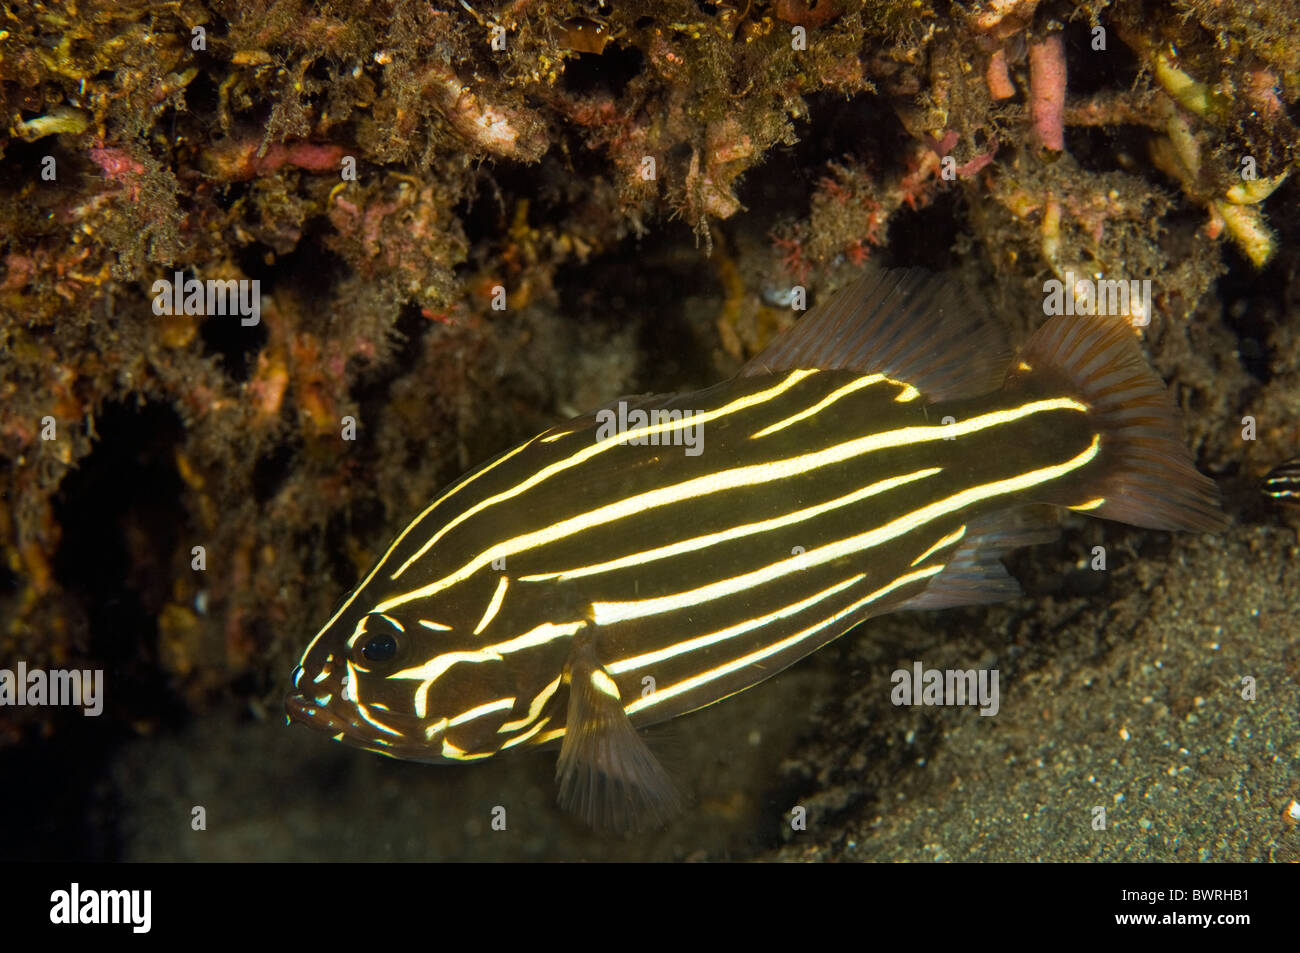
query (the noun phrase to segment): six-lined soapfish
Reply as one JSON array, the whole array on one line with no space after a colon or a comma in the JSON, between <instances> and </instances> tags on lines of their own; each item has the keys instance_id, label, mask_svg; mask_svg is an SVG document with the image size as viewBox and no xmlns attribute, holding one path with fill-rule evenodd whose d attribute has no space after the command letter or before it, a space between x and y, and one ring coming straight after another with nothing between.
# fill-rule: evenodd
<instances>
[{"instance_id":1,"label":"six-lined soapfish","mask_svg":"<svg viewBox=\"0 0 1300 953\"><path fill-rule=\"evenodd\" d=\"M631 828L661 823L678 808L677 790L635 729L707 706L768 678L870 617L903 609L932 609L1006 599L1019 591L998 558L1011 549L1054 537L1050 504L1145 527L1213 531L1223 524L1214 484L1195 470L1165 385L1145 363L1131 328L1118 318L1060 316L1043 325L1013 361L948 279L907 271L869 274L809 313L731 380L694 393L626 398L616 417L628 428L611 434L608 410L571 420L509 450L457 480L406 526L307 646L287 700L288 715L352 744L394 757L434 762L473 762L511 749L557 744L560 803L599 827ZM694 426L694 456L674 439Z\"/></svg>"},{"instance_id":2,"label":"six-lined soapfish","mask_svg":"<svg viewBox=\"0 0 1300 953\"><path fill-rule=\"evenodd\" d=\"M1296 457L1277 465L1268 472L1261 482L1261 492L1266 496L1286 506L1300 506L1300 457Z\"/></svg>"}]
</instances>

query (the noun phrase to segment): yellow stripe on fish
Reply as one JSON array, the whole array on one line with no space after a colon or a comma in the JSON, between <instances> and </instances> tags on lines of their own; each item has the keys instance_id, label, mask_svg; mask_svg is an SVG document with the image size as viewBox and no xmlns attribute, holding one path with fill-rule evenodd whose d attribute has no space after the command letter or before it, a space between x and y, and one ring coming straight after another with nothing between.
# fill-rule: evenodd
<instances>
[{"instance_id":1,"label":"yellow stripe on fish","mask_svg":"<svg viewBox=\"0 0 1300 953\"><path fill-rule=\"evenodd\" d=\"M408 525L308 645L286 703L289 716L355 745L399 758L437 762L478 760L512 748L561 743L557 774L561 803L598 827L633 828L663 823L680 807L678 793L635 729L712 704L768 678L873 615L1001 600L1019 592L997 557L1055 534L1035 505L1050 504L1150 528L1213 531L1224 525L1213 484L1194 469L1165 386L1147 366L1126 323L1098 316L1049 319L1013 361L945 279L909 271L869 274L811 312L732 380L694 393L630 398L562 425L508 451L457 481Z\"/></svg>"},{"instance_id":2,"label":"yellow stripe on fish","mask_svg":"<svg viewBox=\"0 0 1300 953\"><path fill-rule=\"evenodd\" d=\"M1279 464L1267 473L1261 482L1261 493L1283 505L1300 506L1300 456Z\"/></svg>"}]
</instances>

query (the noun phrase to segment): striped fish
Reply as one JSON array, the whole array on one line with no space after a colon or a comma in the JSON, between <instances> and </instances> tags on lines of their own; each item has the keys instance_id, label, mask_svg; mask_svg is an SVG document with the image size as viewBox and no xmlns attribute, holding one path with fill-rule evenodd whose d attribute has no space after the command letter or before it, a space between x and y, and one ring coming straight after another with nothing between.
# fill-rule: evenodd
<instances>
[{"instance_id":1,"label":"striped fish","mask_svg":"<svg viewBox=\"0 0 1300 953\"><path fill-rule=\"evenodd\" d=\"M1263 479L1261 486L1262 493L1284 505L1296 506L1300 505L1300 456L1278 465L1268 472Z\"/></svg>"},{"instance_id":2,"label":"striped fish","mask_svg":"<svg viewBox=\"0 0 1300 953\"><path fill-rule=\"evenodd\" d=\"M1195 470L1165 386L1145 363L1130 327L1117 318L1056 317L1042 327L1013 362L948 280L910 271L868 274L804 318L731 381L688 394L633 398L544 432L461 477L408 524L305 648L287 700L288 715L354 745L398 758L435 762L473 762L512 749L558 744L559 801L598 828L659 826L679 808L679 794L636 730L712 704L770 677L870 617L903 609L933 609L1006 599L1019 593L998 556L1055 536L1052 504L1148 528L1215 531L1224 525L1213 483Z\"/></svg>"}]
</instances>

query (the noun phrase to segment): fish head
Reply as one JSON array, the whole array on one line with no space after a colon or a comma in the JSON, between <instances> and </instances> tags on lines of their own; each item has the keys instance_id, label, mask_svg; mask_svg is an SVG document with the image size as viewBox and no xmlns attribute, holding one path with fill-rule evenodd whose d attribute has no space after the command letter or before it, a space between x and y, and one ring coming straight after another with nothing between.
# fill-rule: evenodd
<instances>
[{"instance_id":1,"label":"fish head","mask_svg":"<svg viewBox=\"0 0 1300 953\"><path fill-rule=\"evenodd\" d=\"M284 700L289 723L301 723L327 733L342 742L401 759L434 762L450 760L441 755L447 717L428 708L427 690L421 697L420 682L405 673L418 665L433 632L414 631L393 613L369 611L337 614L315 637L304 652L292 675L292 689Z\"/></svg>"},{"instance_id":2,"label":"fish head","mask_svg":"<svg viewBox=\"0 0 1300 953\"><path fill-rule=\"evenodd\" d=\"M285 701L289 723L304 723L342 742L396 758L434 763L460 762L484 757L538 734L555 712L532 704L553 694L568 651L568 639L587 623L580 619L565 623L499 619L491 626L439 624L381 602L338 612L309 644L293 674L293 687ZM459 618L451 603L444 618Z\"/></svg>"}]
</instances>

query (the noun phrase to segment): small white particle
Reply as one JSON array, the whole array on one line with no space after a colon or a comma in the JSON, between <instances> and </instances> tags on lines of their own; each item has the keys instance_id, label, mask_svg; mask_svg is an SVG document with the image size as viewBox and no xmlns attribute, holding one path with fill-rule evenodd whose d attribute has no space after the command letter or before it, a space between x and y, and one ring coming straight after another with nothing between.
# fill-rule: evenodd
<instances>
[{"instance_id":1,"label":"small white particle","mask_svg":"<svg viewBox=\"0 0 1300 953\"><path fill-rule=\"evenodd\" d=\"M1300 822L1300 802L1293 797L1283 811L1283 821L1288 826L1293 826Z\"/></svg>"}]
</instances>

